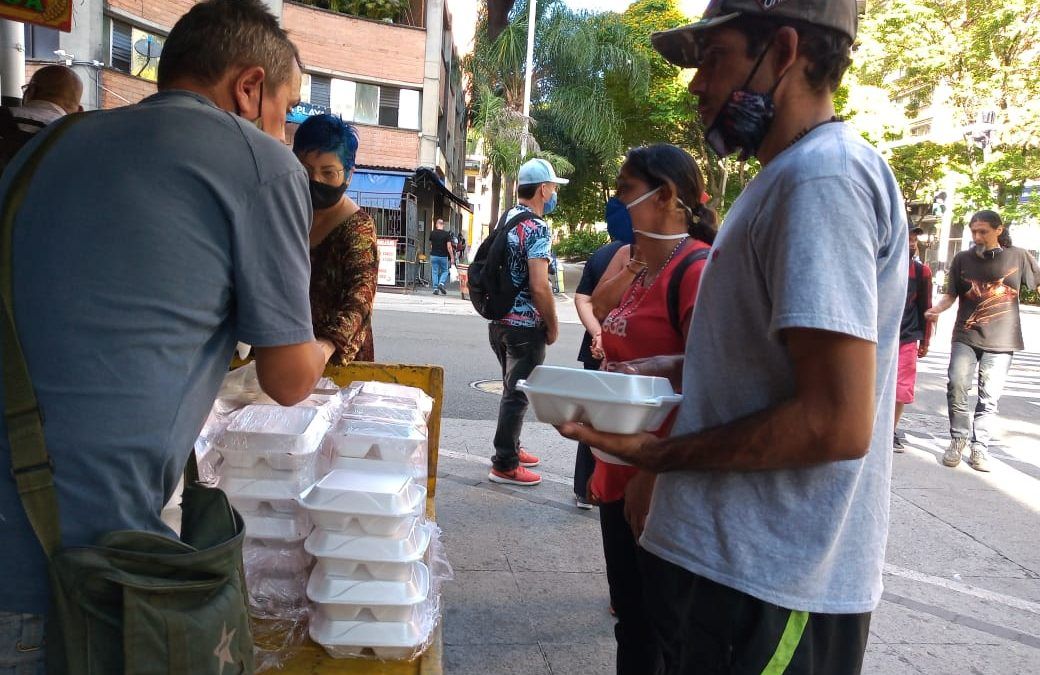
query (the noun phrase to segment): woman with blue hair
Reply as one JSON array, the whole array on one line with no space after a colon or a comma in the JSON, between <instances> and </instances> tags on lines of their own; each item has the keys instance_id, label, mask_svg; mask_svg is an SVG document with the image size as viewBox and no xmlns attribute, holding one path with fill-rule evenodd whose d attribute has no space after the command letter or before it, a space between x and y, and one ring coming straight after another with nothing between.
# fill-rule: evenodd
<instances>
[{"instance_id":1,"label":"woman with blue hair","mask_svg":"<svg viewBox=\"0 0 1040 675\"><path fill-rule=\"evenodd\" d=\"M310 296L315 337L323 348L327 363L340 366L353 361L373 361L374 357L371 321L378 271L378 253L374 220L345 193L353 173L359 138L353 126L332 115L319 115L308 118L295 133L293 151L308 172L310 192L314 211L310 236L312 274Z\"/></svg>"}]
</instances>

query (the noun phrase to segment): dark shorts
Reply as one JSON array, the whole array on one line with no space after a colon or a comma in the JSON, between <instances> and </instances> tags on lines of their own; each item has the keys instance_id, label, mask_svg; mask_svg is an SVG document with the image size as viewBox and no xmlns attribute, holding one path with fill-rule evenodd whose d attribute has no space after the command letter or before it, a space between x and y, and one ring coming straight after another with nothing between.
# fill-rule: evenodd
<instances>
[{"instance_id":1,"label":"dark shorts","mask_svg":"<svg viewBox=\"0 0 1040 675\"><path fill-rule=\"evenodd\" d=\"M721 674L742 675L778 674L795 675L854 675L860 672L868 635L871 614L818 614L781 608L694 574L640 549L640 558L645 596L664 660L663 675Z\"/></svg>"}]
</instances>

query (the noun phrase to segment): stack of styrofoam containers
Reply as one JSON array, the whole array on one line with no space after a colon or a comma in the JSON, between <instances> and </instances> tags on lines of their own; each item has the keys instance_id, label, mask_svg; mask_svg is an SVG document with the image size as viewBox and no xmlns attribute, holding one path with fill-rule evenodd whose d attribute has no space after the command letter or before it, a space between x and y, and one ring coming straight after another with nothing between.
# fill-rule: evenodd
<instances>
[{"instance_id":1,"label":"stack of styrofoam containers","mask_svg":"<svg viewBox=\"0 0 1040 675\"><path fill-rule=\"evenodd\" d=\"M290 615L306 606L305 579L313 560L302 545L313 528L308 513L296 502L300 491L317 481L324 467L320 454L322 441L332 421L339 393L320 393L293 407L262 404L248 405L237 413L214 448L223 458L218 470L220 485L245 521L246 537L243 553L251 605L253 612L264 616L279 617Z\"/></svg>"},{"instance_id":2,"label":"stack of styrofoam containers","mask_svg":"<svg viewBox=\"0 0 1040 675\"><path fill-rule=\"evenodd\" d=\"M384 659L412 658L427 641L439 612L429 569L425 562L436 527L425 520L427 439L425 396L411 396L406 389L383 385L366 390L373 382L351 389L344 411L326 437L325 446L332 458L334 469L299 497L316 528L304 543L306 552L318 559L307 586L307 595L316 606L311 616L310 635L334 657L371 655Z\"/></svg>"}]
</instances>

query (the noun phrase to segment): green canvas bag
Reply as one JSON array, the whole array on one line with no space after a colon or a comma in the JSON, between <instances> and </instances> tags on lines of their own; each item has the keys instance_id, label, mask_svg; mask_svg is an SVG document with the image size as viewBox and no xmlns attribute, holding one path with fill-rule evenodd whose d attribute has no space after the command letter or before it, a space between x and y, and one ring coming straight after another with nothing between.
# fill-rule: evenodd
<instances>
[{"instance_id":1,"label":"green canvas bag","mask_svg":"<svg viewBox=\"0 0 1040 675\"><path fill-rule=\"evenodd\" d=\"M64 117L14 176L0 212L2 331L5 413L15 481L28 519L49 560L52 608L47 618L46 647L49 675L235 675L253 673L252 637L249 628L242 558L244 523L221 490L200 484L193 450L190 454L185 472L180 540L143 530L105 533L93 546L61 548L58 503L53 476L63 468L48 456L38 405L18 337L13 312L12 239L14 220L36 168L49 146L85 114Z\"/></svg>"}]
</instances>

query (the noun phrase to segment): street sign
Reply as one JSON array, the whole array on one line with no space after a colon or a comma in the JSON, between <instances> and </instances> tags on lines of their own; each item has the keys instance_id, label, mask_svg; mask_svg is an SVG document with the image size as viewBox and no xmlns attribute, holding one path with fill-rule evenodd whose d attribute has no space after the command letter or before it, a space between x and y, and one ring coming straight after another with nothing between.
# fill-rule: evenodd
<instances>
[{"instance_id":1,"label":"street sign","mask_svg":"<svg viewBox=\"0 0 1040 675\"><path fill-rule=\"evenodd\" d=\"M305 102L301 102L291 109L287 115L286 122L300 124L305 121L308 117L323 114L331 114L330 107Z\"/></svg>"},{"instance_id":2,"label":"street sign","mask_svg":"<svg viewBox=\"0 0 1040 675\"><path fill-rule=\"evenodd\" d=\"M18 22L29 23L52 28L67 32L71 31L72 7L72 0L3 0L0 4L0 18Z\"/></svg>"},{"instance_id":3,"label":"street sign","mask_svg":"<svg viewBox=\"0 0 1040 675\"><path fill-rule=\"evenodd\" d=\"M377 284L384 286L392 286L396 285L396 261L397 239L380 239L377 239L377 245L379 256L379 261L377 277Z\"/></svg>"}]
</instances>

